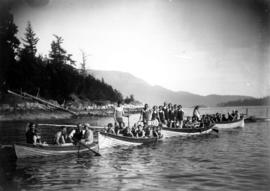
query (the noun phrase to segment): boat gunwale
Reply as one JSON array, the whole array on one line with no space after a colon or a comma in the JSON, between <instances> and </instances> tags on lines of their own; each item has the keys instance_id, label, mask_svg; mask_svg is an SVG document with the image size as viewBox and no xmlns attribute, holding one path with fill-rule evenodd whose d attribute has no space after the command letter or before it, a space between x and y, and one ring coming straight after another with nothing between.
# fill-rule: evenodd
<instances>
[{"instance_id":1,"label":"boat gunwale","mask_svg":"<svg viewBox=\"0 0 270 191\"><path fill-rule=\"evenodd\" d=\"M240 119L232 121L220 122L216 122L216 124L232 124L240 122L245 119L243 118L245 117L241 117Z\"/></svg>"},{"instance_id":2,"label":"boat gunwale","mask_svg":"<svg viewBox=\"0 0 270 191\"><path fill-rule=\"evenodd\" d=\"M155 137L149 138L141 138L129 137L116 135L102 132L99 132L101 135L106 137L107 136L111 138L113 138L119 140L128 142L133 143L142 143L142 144L146 143L150 143L158 141L160 138Z\"/></svg>"},{"instance_id":3,"label":"boat gunwale","mask_svg":"<svg viewBox=\"0 0 270 191\"><path fill-rule=\"evenodd\" d=\"M208 129L212 129L215 125L215 123L208 126L209 127L199 128L176 128L162 127L162 130L165 131L177 132L182 133L192 134L193 133L200 133L210 130Z\"/></svg>"},{"instance_id":4,"label":"boat gunwale","mask_svg":"<svg viewBox=\"0 0 270 191\"><path fill-rule=\"evenodd\" d=\"M84 147L79 144L80 145L73 145L75 144L71 145L70 144L68 145L54 145L50 144L46 145L38 144L36 145L24 143L15 143L13 144L14 148L16 146L25 147L38 150L51 151L69 151L78 150L78 148L82 148ZM93 142L93 143L90 144L86 144L87 146L92 147L96 146L97 144Z\"/></svg>"}]
</instances>

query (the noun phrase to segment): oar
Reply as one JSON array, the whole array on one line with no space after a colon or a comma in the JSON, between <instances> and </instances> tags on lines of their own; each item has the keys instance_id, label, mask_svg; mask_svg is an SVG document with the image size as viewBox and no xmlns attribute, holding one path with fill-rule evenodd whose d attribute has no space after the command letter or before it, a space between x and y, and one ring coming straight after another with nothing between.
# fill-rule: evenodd
<instances>
[{"instance_id":1,"label":"oar","mask_svg":"<svg viewBox=\"0 0 270 191\"><path fill-rule=\"evenodd\" d=\"M219 133L219 130L215 128L212 128L213 131L217 133Z\"/></svg>"},{"instance_id":2,"label":"oar","mask_svg":"<svg viewBox=\"0 0 270 191\"><path fill-rule=\"evenodd\" d=\"M101 156L101 154L92 149L87 145L84 143L80 141L78 143L89 149L89 150L95 154L95 156Z\"/></svg>"},{"instance_id":3,"label":"oar","mask_svg":"<svg viewBox=\"0 0 270 191\"><path fill-rule=\"evenodd\" d=\"M129 113L129 107L128 110L128 127L130 127L130 126Z\"/></svg>"}]
</instances>

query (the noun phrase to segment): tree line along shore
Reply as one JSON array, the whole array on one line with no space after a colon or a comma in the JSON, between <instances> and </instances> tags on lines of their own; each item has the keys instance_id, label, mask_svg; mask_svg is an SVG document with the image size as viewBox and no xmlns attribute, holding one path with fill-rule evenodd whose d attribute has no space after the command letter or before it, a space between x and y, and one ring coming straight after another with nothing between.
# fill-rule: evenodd
<instances>
[{"instance_id":1,"label":"tree line along shore","mask_svg":"<svg viewBox=\"0 0 270 191\"><path fill-rule=\"evenodd\" d=\"M81 66L80 69L76 68L76 62L72 59L72 55L67 52L63 46L64 39L57 35L53 35L53 39L50 45L50 50L47 55L38 54L37 46L39 39L34 31L30 22L27 23L23 39L19 40L17 36L18 29L14 22L13 16L8 5L5 5L0 8L1 15L0 26L1 31L0 36L0 69L0 103L12 105L13 102L9 102L10 95L6 93L9 89L17 92L24 91L34 95L38 94L40 96L48 100L53 100L61 105L70 102L75 102L78 100L83 102L104 101L108 101L113 103L119 101L132 101L130 98L134 99L133 95L124 99L121 93L110 85L101 80L96 79L86 71L86 60L85 55L82 51L82 62L78 64ZM12 106L9 107L15 110L16 108ZM77 100L73 100L75 96Z\"/></svg>"}]
</instances>

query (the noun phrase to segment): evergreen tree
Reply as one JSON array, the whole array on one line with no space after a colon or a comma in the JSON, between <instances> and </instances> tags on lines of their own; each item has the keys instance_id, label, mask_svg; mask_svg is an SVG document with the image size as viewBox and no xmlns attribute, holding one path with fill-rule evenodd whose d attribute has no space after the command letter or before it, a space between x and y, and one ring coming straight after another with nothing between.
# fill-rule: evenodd
<instances>
[{"instance_id":1,"label":"evergreen tree","mask_svg":"<svg viewBox=\"0 0 270 191\"><path fill-rule=\"evenodd\" d=\"M34 58L36 54L37 50L37 47L36 46L39 40L40 39L36 37L36 35L33 30L30 22L28 21L25 34L25 38L23 39L22 39L24 43L23 44L23 52L28 55Z\"/></svg>"},{"instance_id":2,"label":"evergreen tree","mask_svg":"<svg viewBox=\"0 0 270 191\"><path fill-rule=\"evenodd\" d=\"M16 62L15 58L16 56L16 52L20 43L16 36L15 36L17 32L17 27L14 23L13 15L10 12L10 8L7 4L3 3L2 3L0 7L0 87L0 91L3 91L3 85L5 84L9 85L10 79L7 78L11 75L8 75L12 73L12 69L14 66Z\"/></svg>"}]
</instances>

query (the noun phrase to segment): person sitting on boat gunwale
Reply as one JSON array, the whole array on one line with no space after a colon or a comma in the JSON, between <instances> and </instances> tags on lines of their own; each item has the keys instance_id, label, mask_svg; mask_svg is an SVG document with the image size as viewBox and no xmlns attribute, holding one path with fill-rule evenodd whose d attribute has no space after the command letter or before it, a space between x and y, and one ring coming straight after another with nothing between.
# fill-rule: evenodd
<instances>
[{"instance_id":1,"label":"person sitting on boat gunwale","mask_svg":"<svg viewBox=\"0 0 270 191\"><path fill-rule=\"evenodd\" d=\"M26 143L36 145L38 143L40 143L40 136L38 136L36 128L36 124L32 123L29 123L27 131L25 135L26 137Z\"/></svg>"},{"instance_id":2,"label":"person sitting on boat gunwale","mask_svg":"<svg viewBox=\"0 0 270 191\"><path fill-rule=\"evenodd\" d=\"M67 131L66 127L62 126L60 131L59 131L55 134L55 138L54 140L55 144L59 145L67 143L66 142L67 135Z\"/></svg>"}]
</instances>

